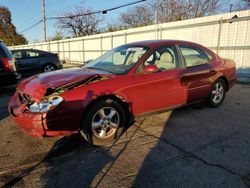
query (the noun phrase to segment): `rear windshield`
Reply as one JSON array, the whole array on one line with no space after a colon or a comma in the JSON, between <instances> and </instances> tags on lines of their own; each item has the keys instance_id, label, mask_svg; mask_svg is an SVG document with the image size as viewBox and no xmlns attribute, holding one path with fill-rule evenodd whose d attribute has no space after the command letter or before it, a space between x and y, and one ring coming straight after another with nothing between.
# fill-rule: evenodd
<instances>
[{"instance_id":1,"label":"rear windshield","mask_svg":"<svg viewBox=\"0 0 250 188\"><path fill-rule=\"evenodd\" d=\"M6 46L1 42L0 43L0 57L5 58L11 58L12 56L11 52L10 52Z\"/></svg>"}]
</instances>

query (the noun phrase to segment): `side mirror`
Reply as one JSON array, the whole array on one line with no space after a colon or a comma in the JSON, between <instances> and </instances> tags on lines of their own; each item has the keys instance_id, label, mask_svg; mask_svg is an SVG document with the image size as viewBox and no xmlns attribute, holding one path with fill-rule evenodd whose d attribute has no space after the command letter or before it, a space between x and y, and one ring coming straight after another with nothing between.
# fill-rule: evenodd
<instances>
[{"instance_id":1,"label":"side mirror","mask_svg":"<svg viewBox=\"0 0 250 188\"><path fill-rule=\"evenodd\" d=\"M148 74L158 72L158 67L155 65L146 65L144 68L144 74Z\"/></svg>"}]
</instances>

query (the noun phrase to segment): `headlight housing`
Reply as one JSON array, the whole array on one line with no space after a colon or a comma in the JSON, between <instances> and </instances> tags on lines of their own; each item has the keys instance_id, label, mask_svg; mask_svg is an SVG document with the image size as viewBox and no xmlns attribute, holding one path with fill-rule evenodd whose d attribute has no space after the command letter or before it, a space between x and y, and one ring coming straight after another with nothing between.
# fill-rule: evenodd
<instances>
[{"instance_id":1,"label":"headlight housing","mask_svg":"<svg viewBox=\"0 0 250 188\"><path fill-rule=\"evenodd\" d=\"M33 112L34 113L45 113L51 110L57 106L62 102L63 102L64 99L60 96L53 96L49 97L50 98L44 100L39 103L35 102L29 106L28 107L29 111Z\"/></svg>"}]
</instances>

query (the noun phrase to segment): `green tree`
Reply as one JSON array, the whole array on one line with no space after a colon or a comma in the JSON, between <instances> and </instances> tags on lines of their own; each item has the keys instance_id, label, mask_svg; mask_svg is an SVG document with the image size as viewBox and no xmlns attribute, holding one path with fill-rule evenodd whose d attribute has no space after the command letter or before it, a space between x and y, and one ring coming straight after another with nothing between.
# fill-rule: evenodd
<instances>
[{"instance_id":1,"label":"green tree","mask_svg":"<svg viewBox=\"0 0 250 188\"><path fill-rule=\"evenodd\" d=\"M16 31L16 29L12 22L11 14L10 10L6 7L4 7L0 6L0 39L7 45L14 45L27 44L27 40L20 34L19 35Z\"/></svg>"}]
</instances>

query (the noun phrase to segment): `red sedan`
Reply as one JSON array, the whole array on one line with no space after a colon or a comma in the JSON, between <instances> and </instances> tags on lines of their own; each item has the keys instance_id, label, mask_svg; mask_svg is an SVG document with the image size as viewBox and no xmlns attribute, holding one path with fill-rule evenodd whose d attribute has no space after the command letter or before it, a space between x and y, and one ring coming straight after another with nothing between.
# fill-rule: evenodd
<instances>
[{"instance_id":1,"label":"red sedan","mask_svg":"<svg viewBox=\"0 0 250 188\"><path fill-rule=\"evenodd\" d=\"M48 136L58 136L80 131L86 140L94 144L100 145L112 141L117 138L125 127L135 116L139 116L165 110L173 109L185 105L201 101L205 101L210 107L217 107L223 102L226 93L234 84L236 80L236 74L235 63L231 60L223 59L210 50L198 44L184 41L160 40L156 41L146 41L133 43L120 46L110 51L81 68L77 68L41 74L29 78L20 83L16 92L9 103L9 111L13 118L19 128L30 135L43 137Z\"/></svg>"}]
</instances>

